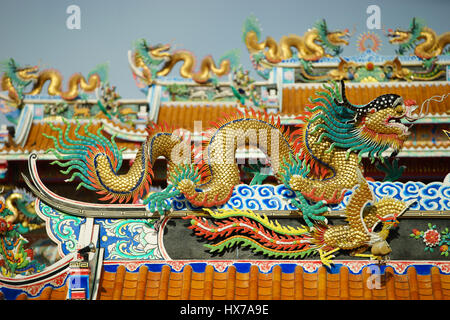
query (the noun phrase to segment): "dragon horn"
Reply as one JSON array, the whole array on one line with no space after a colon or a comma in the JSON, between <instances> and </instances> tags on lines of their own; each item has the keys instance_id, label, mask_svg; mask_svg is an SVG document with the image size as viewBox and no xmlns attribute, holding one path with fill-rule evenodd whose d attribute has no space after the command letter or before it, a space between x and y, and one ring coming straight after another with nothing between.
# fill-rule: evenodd
<instances>
[{"instance_id":1,"label":"dragon horn","mask_svg":"<svg viewBox=\"0 0 450 320\"><path fill-rule=\"evenodd\" d=\"M335 99L335 103L340 106L343 106L353 111L358 111L356 107L351 104L347 99L345 91L345 84L344 80L340 80L340 90L342 101L337 101L337 99Z\"/></svg>"},{"instance_id":2,"label":"dragon horn","mask_svg":"<svg viewBox=\"0 0 450 320\"><path fill-rule=\"evenodd\" d=\"M345 87L344 80L341 80L341 90L342 102L335 101L337 105L342 106L357 113L361 115L366 113L373 109L378 110L384 108L388 106L396 105L396 103L402 103L403 99L399 95L395 94L385 94L378 97L371 101L365 105L359 106L352 105L347 99L345 92Z\"/></svg>"}]
</instances>

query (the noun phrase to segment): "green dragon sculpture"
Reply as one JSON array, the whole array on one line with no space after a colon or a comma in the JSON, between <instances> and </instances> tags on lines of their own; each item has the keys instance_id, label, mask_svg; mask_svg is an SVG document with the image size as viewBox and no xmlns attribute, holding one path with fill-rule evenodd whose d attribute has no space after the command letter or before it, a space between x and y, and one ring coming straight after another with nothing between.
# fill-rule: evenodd
<instances>
[{"instance_id":1,"label":"green dragon sculpture","mask_svg":"<svg viewBox=\"0 0 450 320\"><path fill-rule=\"evenodd\" d=\"M100 200L125 202L132 199L135 203L147 193L153 176L152 167L157 157L164 156L168 162L168 187L161 192L150 194L144 201L150 211L162 214L171 209L169 199L182 194L193 205L203 207L219 207L229 200L235 185L240 183L239 169L235 161L235 153L238 148L249 144L257 147L267 154L276 178L297 195L292 202L298 209L308 228L315 228L327 222L324 214L330 211L328 205L340 203L346 191L356 187L354 204L347 218L355 222L354 229L341 231L348 235L344 239L350 239L355 229L370 237L361 236L357 242L346 246L337 242L324 247L327 251L331 248L355 248L384 240L384 236L372 236L366 231L389 215L397 216L406 210L406 204L389 199L371 204L378 220L361 225L360 218L367 203L374 200L366 181L362 177L363 169L361 161L365 153L373 163L377 159L383 162L382 153L390 148L398 152L409 135L408 128L400 119L416 120L412 113L416 107L414 102L393 94L382 95L362 106L353 105L346 98L344 81L330 85L324 84L324 90L316 93L316 97L311 100L308 113L299 117L304 122L294 131L286 130L274 117L264 113L257 113L252 110L229 116L216 123L206 136L202 149L191 152L191 142L168 126L149 125L148 138L142 145L129 171L123 175L118 173L122 163L121 153L114 141L114 136L110 141L101 135L100 130L96 134L89 132L87 125L78 124L74 131L77 139L71 139L67 133L71 129L69 123L65 132L58 128L59 138L49 136L54 142L55 147L50 150L61 160L71 160L66 162L56 161L55 163L66 168L65 175L73 171L70 181L77 177L81 179L80 185L105 196ZM338 239L336 234L331 239Z\"/></svg>"},{"instance_id":2,"label":"green dragon sculpture","mask_svg":"<svg viewBox=\"0 0 450 320\"><path fill-rule=\"evenodd\" d=\"M190 51L182 50L171 51L170 45L166 44L149 45L145 39L139 39L134 44L134 50L129 52L129 64L135 79L141 81L143 86L151 86L157 82L157 78L168 75L177 63L182 63L179 71L181 76L188 79L191 79L197 83L202 84L209 83L218 77L226 75L238 65L239 61L239 51L235 49L225 53L218 61L218 67L211 56L206 56L200 63L199 69L196 73L194 70L196 58Z\"/></svg>"},{"instance_id":3,"label":"green dragon sculpture","mask_svg":"<svg viewBox=\"0 0 450 320\"><path fill-rule=\"evenodd\" d=\"M261 27L257 18L252 15L245 20L242 30L243 32L243 40L247 48L251 55L263 54L266 63L273 64L277 64L284 60L292 58L294 54L291 48L295 47L299 59L310 61L316 61L324 57L338 56L342 51L342 45L348 45L347 39L350 35L348 29L341 31L329 31L325 20L323 19L315 23L314 27L306 32L303 36L293 35L283 36L278 44L272 37L267 37L266 40L259 42L261 38ZM255 60L264 63L259 57Z\"/></svg>"},{"instance_id":4,"label":"green dragon sculpture","mask_svg":"<svg viewBox=\"0 0 450 320\"><path fill-rule=\"evenodd\" d=\"M12 58L1 63L1 70L3 73L1 80L1 89L8 92L8 97L14 103L20 107L22 106L22 101L25 95L40 95L47 83L47 94L54 96L59 96L65 100L73 100L88 92L92 92L101 86L101 83L107 80L108 64L99 64L88 74L87 81L81 73L76 73L71 76L68 81L66 90L63 90L63 78L59 71L55 69L47 69L40 71L38 66L27 66L23 67L19 65ZM32 85L28 91L25 90Z\"/></svg>"},{"instance_id":5,"label":"green dragon sculpture","mask_svg":"<svg viewBox=\"0 0 450 320\"><path fill-rule=\"evenodd\" d=\"M439 36L431 28L427 27L424 20L417 18L413 18L410 25L409 30L396 29L396 30L389 29L387 35L390 39L390 43L399 45L397 52L398 54L403 55L412 49L414 49L414 54L424 60L432 59L440 55L445 53L445 49L450 43L450 32L446 32Z\"/></svg>"},{"instance_id":6,"label":"green dragon sculpture","mask_svg":"<svg viewBox=\"0 0 450 320\"><path fill-rule=\"evenodd\" d=\"M28 241L22 236L32 230L44 227L44 225L33 209L34 202L31 196L21 190L15 190L5 198L0 196L0 255L3 259L0 262L0 271L3 276L14 277L17 275L27 275L42 271L44 267L34 259L34 254L32 249L26 249L25 247Z\"/></svg>"}]
</instances>

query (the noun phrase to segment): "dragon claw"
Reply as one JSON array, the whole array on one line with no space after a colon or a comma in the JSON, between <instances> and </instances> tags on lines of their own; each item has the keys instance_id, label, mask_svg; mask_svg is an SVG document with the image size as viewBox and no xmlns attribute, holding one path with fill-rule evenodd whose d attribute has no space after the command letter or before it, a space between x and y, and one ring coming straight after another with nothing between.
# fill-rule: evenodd
<instances>
[{"instance_id":1,"label":"dragon claw","mask_svg":"<svg viewBox=\"0 0 450 320\"><path fill-rule=\"evenodd\" d=\"M311 220L319 221L327 223L327 220L322 214L330 212L330 209L326 205L327 201L323 200L311 205L306 200L300 192L296 192L297 198L301 201L297 201L297 199L290 199L290 203L299 209L302 213L303 218L308 226L309 227L313 227L313 224Z\"/></svg>"},{"instance_id":2,"label":"dragon claw","mask_svg":"<svg viewBox=\"0 0 450 320\"><path fill-rule=\"evenodd\" d=\"M147 205L148 210L153 213L158 212L162 216L173 207L171 205L167 200L168 200L180 194L178 190L172 191L172 187L170 184L165 190L151 194L144 200L144 204Z\"/></svg>"},{"instance_id":3,"label":"dragon claw","mask_svg":"<svg viewBox=\"0 0 450 320\"><path fill-rule=\"evenodd\" d=\"M331 267L331 264L333 264L332 259L336 256L332 254L339 250L339 248L335 248L334 250L328 251L325 252L321 249L318 250L320 255L320 257L322 264L328 267Z\"/></svg>"}]
</instances>

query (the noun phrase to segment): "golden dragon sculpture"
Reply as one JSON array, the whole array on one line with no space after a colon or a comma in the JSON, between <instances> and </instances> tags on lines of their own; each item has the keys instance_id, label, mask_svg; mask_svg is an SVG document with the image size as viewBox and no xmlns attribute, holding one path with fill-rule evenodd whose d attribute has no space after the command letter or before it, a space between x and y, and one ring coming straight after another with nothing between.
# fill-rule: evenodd
<instances>
[{"instance_id":1,"label":"golden dragon sculpture","mask_svg":"<svg viewBox=\"0 0 450 320\"><path fill-rule=\"evenodd\" d=\"M261 28L256 18L251 15L244 24L243 33L243 38L248 50L251 54L263 54L268 63L277 64L284 60L294 57L294 53L292 47L296 49L298 58L309 61L315 61L321 58L339 55L342 51L342 45L348 45L346 38L350 37L349 29L333 31L329 31L325 20L318 21L313 28L309 30L302 36L292 34L287 36L283 36L278 43L273 38L269 36L263 41L261 41Z\"/></svg>"},{"instance_id":2,"label":"golden dragon sculpture","mask_svg":"<svg viewBox=\"0 0 450 320\"><path fill-rule=\"evenodd\" d=\"M106 81L107 65L98 65L94 70L90 72L86 80L82 74L76 73L71 76L68 81L66 90L63 89L63 78L60 72L55 69L47 69L40 71L38 66L29 66L21 67L12 59L2 63L3 74L1 81L1 86L3 90L8 92L8 96L14 103L19 104L25 95L37 95L41 93L46 83L48 83L47 92L49 95L58 96L65 100L73 100L77 98L81 92L92 92L101 86L102 81ZM32 86L30 90L26 91L29 86Z\"/></svg>"},{"instance_id":3,"label":"golden dragon sculpture","mask_svg":"<svg viewBox=\"0 0 450 320\"><path fill-rule=\"evenodd\" d=\"M252 110L231 115L214 124L213 128L207 131L202 149L191 151L191 141L168 126L149 125L148 138L142 145L129 171L123 174L118 173L122 163L121 153L113 140L108 140L99 133L93 135L84 127L84 134L80 133L81 123L74 129L75 139L71 139L58 127L59 137L47 136L55 142L51 151L61 160L72 159L68 162L56 161L58 165L68 168L65 173L75 170L70 180L81 178L80 185L105 196L101 200L125 202L142 198L149 211L163 213L172 208L168 200L182 194L191 204L201 207L221 206L230 199L235 185L240 183L239 167L235 160L236 149L248 145L255 146L264 152L270 161L275 177L296 195L291 204L297 207L308 228L318 228L327 222L324 214L330 211L328 205L341 203L346 191L357 187L352 198L352 205L347 207L348 227L324 228L322 240L326 251L332 247L345 249L358 248L363 244L370 246L385 239L385 232L377 237L371 235L371 230L376 223L371 215L365 216L367 202L374 200L366 181L362 177L363 167L361 161L364 153L372 160L379 159L384 162L382 153L391 148L398 153L409 134L408 128L401 120L415 121L417 117L412 114L416 107L414 101L406 100L395 94L385 94L361 106L351 104L346 98L344 81L340 84L324 85L324 90L317 92L315 98L311 99L310 112L300 117L303 123L291 133L280 124L280 120L265 113L257 113ZM168 186L164 191L151 194L146 198L153 175L152 167L157 158L162 156L168 160ZM377 221L384 221L389 214L397 216L405 210L408 204L392 199L372 203L371 212L378 216ZM65 132L72 129L69 122ZM358 237L355 230L361 231ZM361 217L365 219L362 227Z\"/></svg>"},{"instance_id":4,"label":"golden dragon sculpture","mask_svg":"<svg viewBox=\"0 0 450 320\"><path fill-rule=\"evenodd\" d=\"M389 29L387 35L391 44L399 44L398 53L402 55L414 48L414 54L422 59L427 60L438 56L444 53L444 49L450 44L450 31L442 34L438 36L434 30L426 26L424 21L417 18L413 18L409 30L397 29L395 30Z\"/></svg>"},{"instance_id":5,"label":"golden dragon sculpture","mask_svg":"<svg viewBox=\"0 0 450 320\"><path fill-rule=\"evenodd\" d=\"M230 51L220 58L217 67L211 55L206 56L200 63L198 71L195 71L196 58L191 52L184 50L170 51L171 47L169 44L163 45L149 46L144 38L135 42L134 51L129 53L129 63L134 76L144 81L147 85L151 85L155 82L157 77L167 76L178 63L182 63L179 73L182 77L193 80L197 83L204 84L211 80L215 76L220 77L228 74L233 66L237 63L236 60L238 59L236 51Z\"/></svg>"}]
</instances>

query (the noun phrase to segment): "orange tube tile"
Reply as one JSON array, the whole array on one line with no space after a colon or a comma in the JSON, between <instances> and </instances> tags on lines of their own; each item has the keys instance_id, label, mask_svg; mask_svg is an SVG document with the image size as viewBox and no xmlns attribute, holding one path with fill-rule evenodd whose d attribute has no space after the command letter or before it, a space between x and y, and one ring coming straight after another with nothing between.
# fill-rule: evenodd
<instances>
[{"instance_id":1,"label":"orange tube tile","mask_svg":"<svg viewBox=\"0 0 450 320\"><path fill-rule=\"evenodd\" d=\"M52 294L53 288L51 287L46 287L42 292L37 298L37 300L50 300L51 292Z\"/></svg>"},{"instance_id":2,"label":"orange tube tile","mask_svg":"<svg viewBox=\"0 0 450 320\"><path fill-rule=\"evenodd\" d=\"M258 280L259 270L257 266L256 265L252 265L250 269L249 288L249 298L250 300L254 300L258 299Z\"/></svg>"},{"instance_id":3,"label":"orange tube tile","mask_svg":"<svg viewBox=\"0 0 450 320\"><path fill-rule=\"evenodd\" d=\"M387 267L384 272L386 279L385 277L386 287L386 298L389 300L395 300L395 295L394 276L394 268L390 267Z\"/></svg>"},{"instance_id":4,"label":"orange tube tile","mask_svg":"<svg viewBox=\"0 0 450 320\"><path fill-rule=\"evenodd\" d=\"M273 283L272 281L273 289L273 299L276 300L280 300L281 298L281 266L277 265L273 267L272 271L272 275Z\"/></svg>"},{"instance_id":5,"label":"orange tube tile","mask_svg":"<svg viewBox=\"0 0 450 320\"><path fill-rule=\"evenodd\" d=\"M343 300L348 300L349 298L349 290L348 286L349 278L349 271L347 267L346 266L342 266L340 269L340 298Z\"/></svg>"},{"instance_id":6,"label":"orange tube tile","mask_svg":"<svg viewBox=\"0 0 450 320\"><path fill-rule=\"evenodd\" d=\"M325 267L324 266L320 266L318 270L318 300L325 300L326 298L326 294L327 276L327 271Z\"/></svg>"},{"instance_id":7,"label":"orange tube tile","mask_svg":"<svg viewBox=\"0 0 450 320\"><path fill-rule=\"evenodd\" d=\"M169 266L168 265L164 265L162 268L161 273L161 277L159 291L158 299L161 300L167 300L168 294L168 288L170 275L171 271Z\"/></svg>"},{"instance_id":8,"label":"orange tube tile","mask_svg":"<svg viewBox=\"0 0 450 320\"><path fill-rule=\"evenodd\" d=\"M226 299L228 300L232 300L235 298L235 294L236 274L236 269L234 266L230 266L227 271L227 280L226 295Z\"/></svg>"},{"instance_id":9,"label":"orange tube tile","mask_svg":"<svg viewBox=\"0 0 450 320\"><path fill-rule=\"evenodd\" d=\"M212 298L213 283L214 273L214 267L211 265L207 265L205 269L204 292L204 299L207 300L211 300Z\"/></svg>"},{"instance_id":10,"label":"orange tube tile","mask_svg":"<svg viewBox=\"0 0 450 320\"><path fill-rule=\"evenodd\" d=\"M39 123L33 123L30 130L27 141L25 145L25 149L30 150L34 149L35 147L34 145L36 141L37 136L38 138L39 131L42 125Z\"/></svg>"},{"instance_id":11,"label":"orange tube tile","mask_svg":"<svg viewBox=\"0 0 450 320\"><path fill-rule=\"evenodd\" d=\"M191 284L192 274L192 268L190 265L186 265L183 270L182 276L181 293L181 300L185 300L189 299L190 295Z\"/></svg>"},{"instance_id":12,"label":"orange tube tile","mask_svg":"<svg viewBox=\"0 0 450 320\"><path fill-rule=\"evenodd\" d=\"M122 295L123 284L126 270L125 266L121 265L117 268L115 282L115 284L114 286L112 300L120 300Z\"/></svg>"},{"instance_id":13,"label":"orange tube tile","mask_svg":"<svg viewBox=\"0 0 450 320\"><path fill-rule=\"evenodd\" d=\"M147 280L148 267L146 266L141 266L138 273L137 284L136 293L136 297L135 295L136 300L143 300L145 295L146 284Z\"/></svg>"},{"instance_id":14,"label":"orange tube tile","mask_svg":"<svg viewBox=\"0 0 450 320\"><path fill-rule=\"evenodd\" d=\"M434 265L431 269L431 279L434 298L434 299L438 300L442 300L443 298L441 282L441 276L439 268L435 266Z\"/></svg>"},{"instance_id":15,"label":"orange tube tile","mask_svg":"<svg viewBox=\"0 0 450 320\"><path fill-rule=\"evenodd\" d=\"M302 300L303 298L303 268L300 266L296 266L294 273L294 284L295 296L294 296L296 300Z\"/></svg>"},{"instance_id":16,"label":"orange tube tile","mask_svg":"<svg viewBox=\"0 0 450 320\"><path fill-rule=\"evenodd\" d=\"M413 300L418 300L419 298L418 284L417 277L417 273L415 268L413 267L409 267L407 271L409 287L410 297Z\"/></svg>"},{"instance_id":17,"label":"orange tube tile","mask_svg":"<svg viewBox=\"0 0 450 320\"><path fill-rule=\"evenodd\" d=\"M372 290L375 290L369 288L367 282L368 284L369 279L372 274L369 268L365 267L362 272L363 275L362 280L362 285L364 294L363 296L365 300L372 300Z\"/></svg>"}]
</instances>

